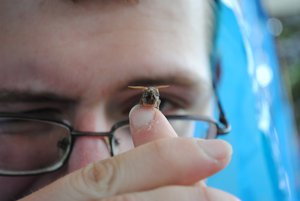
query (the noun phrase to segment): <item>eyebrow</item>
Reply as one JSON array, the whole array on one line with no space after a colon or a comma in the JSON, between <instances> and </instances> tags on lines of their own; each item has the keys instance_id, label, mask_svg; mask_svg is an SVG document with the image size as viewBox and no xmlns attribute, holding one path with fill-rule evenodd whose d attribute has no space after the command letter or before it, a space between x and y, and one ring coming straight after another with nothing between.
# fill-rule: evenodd
<instances>
[{"instance_id":1,"label":"eyebrow","mask_svg":"<svg viewBox=\"0 0 300 201\"><path fill-rule=\"evenodd\" d=\"M181 88L185 90L186 92L190 92L197 93L193 95L195 95L198 97L210 97L213 90L212 83L212 81L208 82L206 80L198 79L187 76L180 75L176 74L177 75L160 76L152 78L146 77L144 79L140 78L134 79L128 82L121 88L120 87L120 91L124 91L129 89L128 86L150 86L169 85L172 89L172 87Z\"/></svg>"},{"instance_id":2,"label":"eyebrow","mask_svg":"<svg viewBox=\"0 0 300 201\"><path fill-rule=\"evenodd\" d=\"M4 90L0 90L0 103L41 103L54 102L64 104L68 104L73 102L75 101L70 98L66 97L56 94L48 92L35 92L27 90L14 90L2 89Z\"/></svg>"},{"instance_id":3,"label":"eyebrow","mask_svg":"<svg viewBox=\"0 0 300 201\"><path fill-rule=\"evenodd\" d=\"M36 92L29 90L4 89L0 89L0 103L51 103L68 104L77 102L72 98L54 93L48 92ZM147 77L143 78L139 77L139 78L128 81L118 89L121 91L128 89L128 86L157 86L161 85L180 86L188 88L195 88L205 89L211 88L210 82L209 84L201 80L195 80L191 78L185 76L171 75L169 76L157 77L151 78Z\"/></svg>"}]
</instances>

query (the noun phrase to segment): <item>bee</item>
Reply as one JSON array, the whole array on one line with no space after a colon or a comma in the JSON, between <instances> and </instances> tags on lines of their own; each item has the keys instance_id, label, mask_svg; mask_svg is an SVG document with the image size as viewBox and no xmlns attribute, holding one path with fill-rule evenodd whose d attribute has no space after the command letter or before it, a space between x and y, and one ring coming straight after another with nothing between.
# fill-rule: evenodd
<instances>
[{"instance_id":1,"label":"bee","mask_svg":"<svg viewBox=\"0 0 300 201\"><path fill-rule=\"evenodd\" d=\"M166 88L170 86L168 85L162 85L158 86L127 86L132 89L136 89L143 90L143 93L139 103L140 104L147 107L154 107L158 109L161 101L159 97L160 96L159 91L159 89L164 88Z\"/></svg>"}]
</instances>

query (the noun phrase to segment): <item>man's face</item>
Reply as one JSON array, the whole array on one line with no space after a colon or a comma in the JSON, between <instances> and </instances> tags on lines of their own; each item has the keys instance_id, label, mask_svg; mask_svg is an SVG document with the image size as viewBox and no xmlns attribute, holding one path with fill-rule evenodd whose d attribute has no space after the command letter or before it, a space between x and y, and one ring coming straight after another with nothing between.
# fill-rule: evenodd
<instances>
[{"instance_id":1,"label":"man's face","mask_svg":"<svg viewBox=\"0 0 300 201\"><path fill-rule=\"evenodd\" d=\"M2 0L0 4L0 112L27 112L49 117L53 116L68 119L77 130L88 131L107 131L114 122L127 117L131 107L138 102L141 92L129 89L127 85L158 85L167 84L171 86L161 90L162 104L162 110L166 113L179 113L197 108L207 108L210 82L209 65L209 46L212 18L211 1L189 0L141 0L135 4L120 0L79 0L75 2L68 0ZM81 137L76 140L70 159L64 168L57 172L45 175L33 177L0 177L0 196L3 200L12 199L20 195L41 187L63 175L94 161L103 159L109 156L106 144L100 139L93 137Z\"/></svg>"}]
</instances>

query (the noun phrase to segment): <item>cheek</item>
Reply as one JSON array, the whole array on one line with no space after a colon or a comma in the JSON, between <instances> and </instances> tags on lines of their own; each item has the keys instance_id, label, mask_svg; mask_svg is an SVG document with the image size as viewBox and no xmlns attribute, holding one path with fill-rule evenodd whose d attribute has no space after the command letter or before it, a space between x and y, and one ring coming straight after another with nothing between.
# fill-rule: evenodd
<instances>
[{"instance_id":1,"label":"cheek","mask_svg":"<svg viewBox=\"0 0 300 201\"><path fill-rule=\"evenodd\" d=\"M35 177L1 177L0 175L0 196L1 200L15 200L19 198L24 194L35 180Z\"/></svg>"}]
</instances>

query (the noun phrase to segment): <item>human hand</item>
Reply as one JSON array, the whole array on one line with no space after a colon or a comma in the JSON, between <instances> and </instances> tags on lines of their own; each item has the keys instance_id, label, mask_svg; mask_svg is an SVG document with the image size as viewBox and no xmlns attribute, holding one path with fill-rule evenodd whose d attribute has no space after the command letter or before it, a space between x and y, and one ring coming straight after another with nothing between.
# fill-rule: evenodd
<instances>
[{"instance_id":1,"label":"human hand","mask_svg":"<svg viewBox=\"0 0 300 201\"><path fill-rule=\"evenodd\" d=\"M159 201L171 201L214 200L231 201L238 199L222 191L205 186L200 181L217 172L224 168L229 162L231 155L231 147L226 142L219 140L201 140L189 138L176 138L177 135L167 120L160 111L154 108L146 108L139 106L135 106L130 113L130 123L133 140L136 148L130 151L106 160L95 162L60 179L27 197L21 200L26 201L40 200L47 201L53 200L58 201L86 201L90 200L109 201L125 200L132 201L140 200Z\"/></svg>"}]
</instances>

